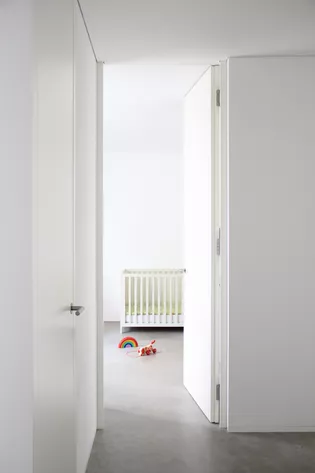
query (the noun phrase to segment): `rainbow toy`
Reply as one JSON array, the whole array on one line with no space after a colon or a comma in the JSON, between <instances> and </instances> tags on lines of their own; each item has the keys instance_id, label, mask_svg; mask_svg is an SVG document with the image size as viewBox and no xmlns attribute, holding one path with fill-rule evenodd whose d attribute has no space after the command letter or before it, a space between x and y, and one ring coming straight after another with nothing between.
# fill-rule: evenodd
<instances>
[{"instance_id":1,"label":"rainbow toy","mask_svg":"<svg viewBox=\"0 0 315 473\"><path fill-rule=\"evenodd\" d=\"M119 342L118 347L119 348L133 348L138 347L138 343L136 339L132 337L125 337Z\"/></svg>"}]
</instances>

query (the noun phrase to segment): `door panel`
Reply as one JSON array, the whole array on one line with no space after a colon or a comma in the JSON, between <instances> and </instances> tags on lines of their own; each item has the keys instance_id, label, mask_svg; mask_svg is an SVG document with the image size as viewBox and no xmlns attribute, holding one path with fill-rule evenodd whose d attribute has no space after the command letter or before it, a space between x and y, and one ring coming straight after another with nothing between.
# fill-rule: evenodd
<instances>
[{"instance_id":1,"label":"door panel","mask_svg":"<svg viewBox=\"0 0 315 473\"><path fill-rule=\"evenodd\" d=\"M211 182L211 70L209 69L194 87L185 100L185 247L185 265L187 272L186 276L185 295L184 362L184 382L185 386L208 419L212 421L211 416L211 389L212 343L211 311L212 281L211 273L212 249L212 231L211 221L212 217Z\"/></svg>"},{"instance_id":2,"label":"door panel","mask_svg":"<svg viewBox=\"0 0 315 473\"><path fill-rule=\"evenodd\" d=\"M77 410L77 473L85 473L97 427L97 325L96 302L96 154L97 96L97 66L80 11L76 4L75 13L75 296L74 300L76 305L83 305L85 310L80 317L76 317L75 326L75 366L77 394L76 404Z\"/></svg>"},{"instance_id":3,"label":"door panel","mask_svg":"<svg viewBox=\"0 0 315 473\"><path fill-rule=\"evenodd\" d=\"M75 473L75 433L74 358L74 316L70 313L69 308L73 292L73 174L73 0L35 0L36 52L36 87L34 135L34 275L36 290L34 297L35 327L35 389L34 410L35 420L34 443L34 473Z\"/></svg>"}]
</instances>

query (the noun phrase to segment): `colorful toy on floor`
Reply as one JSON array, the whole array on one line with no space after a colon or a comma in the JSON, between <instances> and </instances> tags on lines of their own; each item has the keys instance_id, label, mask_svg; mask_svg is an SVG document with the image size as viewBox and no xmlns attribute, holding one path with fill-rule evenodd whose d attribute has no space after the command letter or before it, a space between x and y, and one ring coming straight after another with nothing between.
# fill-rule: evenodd
<instances>
[{"instance_id":1,"label":"colorful toy on floor","mask_svg":"<svg viewBox=\"0 0 315 473\"><path fill-rule=\"evenodd\" d=\"M136 339L132 337L125 337L119 342L118 347L119 348L133 348L138 347L138 343Z\"/></svg>"},{"instance_id":2,"label":"colorful toy on floor","mask_svg":"<svg viewBox=\"0 0 315 473\"><path fill-rule=\"evenodd\" d=\"M152 340L148 345L139 348L138 351L139 356L148 356L152 354L156 354L157 352L156 348L153 347L153 345L155 342L155 340Z\"/></svg>"}]
</instances>

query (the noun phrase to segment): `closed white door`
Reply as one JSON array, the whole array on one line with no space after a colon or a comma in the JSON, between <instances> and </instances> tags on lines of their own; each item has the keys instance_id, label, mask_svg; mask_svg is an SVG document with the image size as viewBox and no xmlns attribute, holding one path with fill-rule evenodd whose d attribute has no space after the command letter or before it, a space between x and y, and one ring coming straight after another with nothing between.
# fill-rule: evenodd
<instances>
[{"instance_id":1,"label":"closed white door","mask_svg":"<svg viewBox=\"0 0 315 473\"><path fill-rule=\"evenodd\" d=\"M212 405L213 399L213 388L211 376L213 358L212 353L213 347L212 340L213 336L212 323L212 246L213 242L212 231L212 208L211 117L212 113L211 84L211 69L209 69L185 98L184 111L185 131L185 266L187 271L185 289L184 365L184 384L200 408L210 421L215 421Z\"/></svg>"},{"instance_id":2,"label":"closed white door","mask_svg":"<svg viewBox=\"0 0 315 473\"><path fill-rule=\"evenodd\" d=\"M34 246L33 250L35 291L34 298L35 327L34 334L35 388L34 407L34 473L76 473L76 443L75 420L76 413L74 369L74 316L70 311L70 304L73 298L73 266L74 244L73 226L74 212L74 157L73 134L74 130L73 109L73 0L35 0L36 80L34 135Z\"/></svg>"},{"instance_id":3,"label":"closed white door","mask_svg":"<svg viewBox=\"0 0 315 473\"><path fill-rule=\"evenodd\" d=\"M77 420L76 426L77 442L77 473L85 473L92 447L97 427L97 323L96 300L96 144L97 96L97 65L79 7L76 4L75 13L75 263L74 267L75 281L74 301L76 305L85 306L81 314L75 318L75 368L77 397L76 398Z\"/></svg>"}]
</instances>

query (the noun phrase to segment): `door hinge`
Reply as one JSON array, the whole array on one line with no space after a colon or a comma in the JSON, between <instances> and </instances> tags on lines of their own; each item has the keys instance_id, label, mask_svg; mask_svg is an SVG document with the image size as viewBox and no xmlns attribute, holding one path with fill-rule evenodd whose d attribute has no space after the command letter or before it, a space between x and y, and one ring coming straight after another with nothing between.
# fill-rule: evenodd
<instances>
[{"instance_id":1,"label":"door hinge","mask_svg":"<svg viewBox=\"0 0 315 473\"><path fill-rule=\"evenodd\" d=\"M216 401L220 401L220 384L217 384L216 387Z\"/></svg>"},{"instance_id":2,"label":"door hinge","mask_svg":"<svg viewBox=\"0 0 315 473\"><path fill-rule=\"evenodd\" d=\"M221 93L220 89L217 89L216 92L216 106L220 107L221 105Z\"/></svg>"},{"instance_id":3,"label":"door hinge","mask_svg":"<svg viewBox=\"0 0 315 473\"><path fill-rule=\"evenodd\" d=\"M218 235L216 243L216 252L219 257L221 253L221 230L219 227L218 234Z\"/></svg>"}]
</instances>

